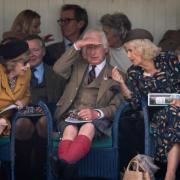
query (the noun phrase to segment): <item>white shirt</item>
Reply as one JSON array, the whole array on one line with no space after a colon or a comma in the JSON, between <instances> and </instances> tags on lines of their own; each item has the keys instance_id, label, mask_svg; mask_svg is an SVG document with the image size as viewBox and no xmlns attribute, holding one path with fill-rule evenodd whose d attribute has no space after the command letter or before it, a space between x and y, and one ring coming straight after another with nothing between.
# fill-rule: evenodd
<instances>
[{"instance_id":1,"label":"white shirt","mask_svg":"<svg viewBox=\"0 0 180 180\"><path fill-rule=\"evenodd\" d=\"M100 64L96 65L95 72L96 77L98 77L100 73L106 64L106 60L107 59L103 60ZM88 72L92 69L92 65L90 64L89 63Z\"/></svg>"},{"instance_id":2,"label":"white shirt","mask_svg":"<svg viewBox=\"0 0 180 180\"><path fill-rule=\"evenodd\" d=\"M43 63L40 63L39 65L35 67L36 71L34 73L35 76L38 80L38 84L41 84L43 80L44 71L44 67Z\"/></svg>"},{"instance_id":3,"label":"white shirt","mask_svg":"<svg viewBox=\"0 0 180 180\"><path fill-rule=\"evenodd\" d=\"M66 49L71 48L73 45L73 43L66 38L64 38L64 42L65 46Z\"/></svg>"}]
</instances>

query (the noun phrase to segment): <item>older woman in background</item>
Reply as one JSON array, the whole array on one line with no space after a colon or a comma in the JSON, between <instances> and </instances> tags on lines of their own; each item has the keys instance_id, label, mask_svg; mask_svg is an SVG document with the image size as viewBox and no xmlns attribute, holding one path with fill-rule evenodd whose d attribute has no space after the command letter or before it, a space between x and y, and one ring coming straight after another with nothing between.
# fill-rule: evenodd
<instances>
[{"instance_id":1,"label":"older woman in background","mask_svg":"<svg viewBox=\"0 0 180 180\"><path fill-rule=\"evenodd\" d=\"M30 95L28 87L29 87L29 83L31 75L29 66L28 62L29 58L29 49L27 43L23 41L19 40L16 40L9 42L0 46L0 54L1 58L0 63L0 111L1 111L6 107L12 104L16 104L21 110L28 102L29 98ZM7 135L9 134L10 124L10 119L12 115L12 111L8 111L1 114L0 115L0 135Z\"/></svg>"},{"instance_id":2,"label":"older woman in background","mask_svg":"<svg viewBox=\"0 0 180 180\"><path fill-rule=\"evenodd\" d=\"M131 101L133 107L139 107L142 98L147 98L148 93L180 93L180 64L176 56L172 53L160 53L160 49L148 39L151 35L148 31L141 29L135 29L130 31L125 42L124 46L126 50L128 57L133 64L128 70L128 88L126 85L117 69L113 68L112 75L113 79L119 82L121 88L126 89L126 93L123 94ZM171 105L167 106L162 106L150 108L150 115L152 111L153 113L150 123L153 133L155 144L155 160L162 162L167 162L167 169L166 173L165 180L175 180L176 170L178 166L180 159L180 117L180 100L177 99L172 101Z\"/></svg>"},{"instance_id":3,"label":"older woman in background","mask_svg":"<svg viewBox=\"0 0 180 180\"><path fill-rule=\"evenodd\" d=\"M129 60L126 53L125 52L123 47L122 46L128 32L131 28L131 23L127 16L125 14L121 13L115 13L113 14L105 14L105 15L101 17L100 22L102 25L103 30L105 33L107 37L109 45L109 53L111 61L110 63L114 66L117 66L122 72L126 73L126 72L128 68L132 64Z\"/></svg>"}]
</instances>

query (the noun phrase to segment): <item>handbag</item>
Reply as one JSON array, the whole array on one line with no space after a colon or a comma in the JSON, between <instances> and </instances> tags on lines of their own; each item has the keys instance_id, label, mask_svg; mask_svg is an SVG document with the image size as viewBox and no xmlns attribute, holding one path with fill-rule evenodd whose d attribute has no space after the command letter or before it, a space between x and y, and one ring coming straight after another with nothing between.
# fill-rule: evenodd
<instances>
[{"instance_id":1,"label":"handbag","mask_svg":"<svg viewBox=\"0 0 180 180\"><path fill-rule=\"evenodd\" d=\"M132 159L129 163L123 177L123 180L151 180L150 175L150 174L141 167L140 168L140 164L138 160L136 159Z\"/></svg>"}]
</instances>

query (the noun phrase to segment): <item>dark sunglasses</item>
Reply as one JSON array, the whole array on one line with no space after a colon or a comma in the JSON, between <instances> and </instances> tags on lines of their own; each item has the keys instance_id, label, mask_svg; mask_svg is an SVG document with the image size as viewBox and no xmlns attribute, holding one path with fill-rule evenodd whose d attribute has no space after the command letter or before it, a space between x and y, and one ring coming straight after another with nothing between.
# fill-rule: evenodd
<instances>
[{"instance_id":1,"label":"dark sunglasses","mask_svg":"<svg viewBox=\"0 0 180 180\"><path fill-rule=\"evenodd\" d=\"M57 23L61 25L62 24L69 24L71 20L72 21L77 19L73 18L67 18L63 19L61 18L57 20Z\"/></svg>"}]
</instances>

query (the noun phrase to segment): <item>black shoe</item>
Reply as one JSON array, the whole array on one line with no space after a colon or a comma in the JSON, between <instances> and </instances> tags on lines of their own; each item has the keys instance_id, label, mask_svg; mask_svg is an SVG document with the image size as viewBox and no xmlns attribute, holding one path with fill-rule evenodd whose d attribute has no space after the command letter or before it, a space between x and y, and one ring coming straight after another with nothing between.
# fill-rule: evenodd
<instances>
[{"instance_id":1,"label":"black shoe","mask_svg":"<svg viewBox=\"0 0 180 180\"><path fill-rule=\"evenodd\" d=\"M62 170L62 166L60 162L57 158L53 157L52 156L51 161L52 172L53 176L54 176L59 179L62 175L62 172L61 174Z\"/></svg>"},{"instance_id":2,"label":"black shoe","mask_svg":"<svg viewBox=\"0 0 180 180\"><path fill-rule=\"evenodd\" d=\"M77 177L78 171L76 165L77 164L70 164L67 162L63 160L58 160L58 159L54 157L55 158L52 158L51 162L53 175L57 178L59 179L66 180L72 180L75 179L73 180L77 179L74 177Z\"/></svg>"}]
</instances>

